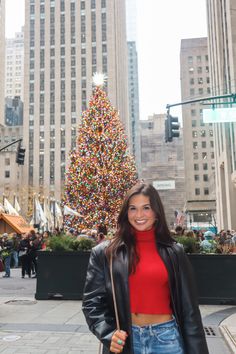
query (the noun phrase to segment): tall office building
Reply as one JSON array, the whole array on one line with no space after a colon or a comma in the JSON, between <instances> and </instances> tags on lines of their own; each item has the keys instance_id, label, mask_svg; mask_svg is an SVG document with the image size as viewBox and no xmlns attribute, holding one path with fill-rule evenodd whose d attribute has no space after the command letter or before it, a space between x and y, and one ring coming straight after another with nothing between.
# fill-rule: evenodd
<instances>
[{"instance_id":1,"label":"tall office building","mask_svg":"<svg viewBox=\"0 0 236 354\"><path fill-rule=\"evenodd\" d=\"M235 50L236 46L236 0L228 0L221 3L221 7L217 2L211 0L207 0L208 35L209 45L209 62L211 78L212 95L218 95L236 93L236 54ZM219 229L236 229L236 134L236 123L220 123L214 124L215 149L216 157L216 189L217 211L217 218ZM220 108L230 108L225 105Z\"/></svg>"},{"instance_id":2,"label":"tall office building","mask_svg":"<svg viewBox=\"0 0 236 354\"><path fill-rule=\"evenodd\" d=\"M200 103L194 103L182 106L183 128L184 151L186 186L186 208L189 218L189 225L195 228L209 227L214 226L216 208L215 201L215 187L211 188L214 183L214 179L215 165L213 128L211 124L204 124L203 119L203 110L204 106ZM187 101L209 96L211 92L210 87L210 79L207 38L194 38L192 39L182 39L181 44L180 62L181 68L181 89L182 101Z\"/></svg>"},{"instance_id":3,"label":"tall office building","mask_svg":"<svg viewBox=\"0 0 236 354\"><path fill-rule=\"evenodd\" d=\"M64 192L63 188L68 154L71 149L76 148L76 141L77 127L80 120L81 112L86 109L92 90L92 77L94 72L104 72L108 78L106 87L109 98L114 106L118 109L121 119L124 123L129 134L127 63L125 0L114 1L104 0L50 0L32 0L26 1L25 16L25 84L24 107L24 143L27 151L26 162L27 168L25 180L34 190L40 189L44 195L50 195L60 200Z\"/></svg>"},{"instance_id":4,"label":"tall office building","mask_svg":"<svg viewBox=\"0 0 236 354\"><path fill-rule=\"evenodd\" d=\"M138 64L138 56L136 43L137 37L137 0L126 0L126 9L127 15L126 19L127 29L127 35L128 57L128 80L129 102L130 131L130 143L131 151L135 158L136 165L139 176L141 171L141 164L140 141L140 135L139 128L140 130L139 119L139 87Z\"/></svg>"},{"instance_id":5,"label":"tall office building","mask_svg":"<svg viewBox=\"0 0 236 354\"><path fill-rule=\"evenodd\" d=\"M139 176L141 171L141 162L140 143L139 108L139 97L138 74L138 59L136 47L136 41L127 42L128 48L128 80L129 102L129 106L130 128L130 143L131 151L135 158L136 165Z\"/></svg>"},{"instance_id":6,"label":"tall office building","mask_svg":"<svg viewBox=\"0 0 236 354\"><path fill-rule=\"evenodd\" d=\"M5 0L0 0L0 79L0 124L4 124L4 112L5 100L4 93L5 85L4 81L5 73L4 69L5 65Z\"/></svg>"},{"instance_id":7,"label":"tall office building","mask_svg":"<svg viewBox=\"0 0 236 354\"><path fill-rule=\"evenodd\" d=\"M17 32L13 38L6 39L6 47L5 76L6 76L5 83L5 97L10 97L12 98L16 96L19 97L22 101L24 100L23 96L24 90L24 29L23 26L21 32Z\"/></svg>"},{"instance_id":8,"label":"tall office building","mask_svg":"<svg viewBox=\"0 0 236 354\"><path fill-rule=\"evenodd\" d=\"M165 210L166 217L168 224L172 229L176 226L177 220L176 216L179 215L184 214L183 211L185 203L185 181L184 170L183 147L183 140L182 133L178 139L174 139L172 143L168 144L164 143L165 127L165 120L166 116L162 114L156 114L145 120L140 120L140 127L141 163L141 178L147 182L153 184L158 191L162 200ZM185 220L183 219L183 223L185 224Z\"/></svg>"}]
</instances>

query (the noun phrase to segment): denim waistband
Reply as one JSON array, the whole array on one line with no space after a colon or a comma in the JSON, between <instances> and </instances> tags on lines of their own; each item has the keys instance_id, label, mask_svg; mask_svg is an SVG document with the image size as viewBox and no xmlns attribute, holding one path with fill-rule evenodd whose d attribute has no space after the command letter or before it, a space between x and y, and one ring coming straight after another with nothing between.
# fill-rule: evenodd
<instances>
[{"instance_id":1,"label":"denim waistband","mask_svg":"<svg viewBox=\"0 0 236 354\"><path fill-rule=\"evenodd\" d=\"M141 330L142 332L146 330L161 330L165 328L169 328L173 326L176 326L176 321L174 317L173 319L165 322L142 326L132 325L132 329L135 330Z\"/></svg>"}]
</instances>

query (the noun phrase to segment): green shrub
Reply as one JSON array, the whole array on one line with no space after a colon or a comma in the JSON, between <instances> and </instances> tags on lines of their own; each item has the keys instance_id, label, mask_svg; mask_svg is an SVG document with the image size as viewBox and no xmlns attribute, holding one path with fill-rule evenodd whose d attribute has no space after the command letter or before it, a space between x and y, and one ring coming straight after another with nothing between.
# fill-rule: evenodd
<instances>
[{"instance_id":1,"label":"green shrub","mask_svg":"<svg viewBox=\"0 0 236 354\"><path fill-rule=\"evenodd\" d=\"M185 236L179 236L175 237L175 239L178 243L182 244L186 253L200 253L200 248L198 240L194 239L196 238Z\"/></svg>"},{"instance_id":2,"label":"green shrub","mask_svg":"<svg viewBox=\"0 0 236 354\"><path fill-rule=\"evenodd\" d=\"M79 250L86 251L91 250L95 245L95 240L83 237L79 239L74 239L73 237L66 235L54 235L48 239L47 245L47 249L53 251L75 251Z\"/></svg>"}]
</instances>

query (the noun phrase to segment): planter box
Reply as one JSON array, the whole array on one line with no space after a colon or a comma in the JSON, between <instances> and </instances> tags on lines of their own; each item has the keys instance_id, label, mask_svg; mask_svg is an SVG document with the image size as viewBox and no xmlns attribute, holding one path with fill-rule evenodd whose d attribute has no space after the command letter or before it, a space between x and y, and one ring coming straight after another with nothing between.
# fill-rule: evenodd
<instances>
[{"instance_id":1,"label":"planter box","mask_svg":"<svg viewBox=\"0 0 236 354\"><path fill-rule=\"evenodd\" d=\"M88 251L62 252L38 251L38 269L36 289L35 298L39 300L52 299L82 300L82 298L90 252Z\"/></svg>"},{"instance_id":2,"label":"planter box","mask_svg":"<svg viewBox=\"0 0 236 354\"><path fill-rule=\"evenodd\" d=\"M236 259L236 255L216 254L188 254L188 257L192 265L195 275L197 286L200 304L223 304L236 305L236 283L235 279Z\"/></svg>"}]
</instances>

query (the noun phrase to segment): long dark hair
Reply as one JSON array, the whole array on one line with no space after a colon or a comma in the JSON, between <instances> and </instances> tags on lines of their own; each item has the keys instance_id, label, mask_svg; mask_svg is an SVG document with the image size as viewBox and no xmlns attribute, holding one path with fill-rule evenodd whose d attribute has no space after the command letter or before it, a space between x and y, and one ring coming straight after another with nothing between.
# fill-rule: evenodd
<instances>
[{"instance_id":1,"label":"long dark hair","mask_svg":"<svg viewBox=\"0 0 236 354\"><path fill-rule=\"evenodd\" d=\"M155 233L156 243L160 242L165 244L169 243L173 243L167 224L165 215L164 208L159 195L156 189L152 185L143 183L137 184L129 190L124 199L120 212L118 216L117 225L117 230L113 240L106 250L106 255L109 260L112 253L116 257L117 250L122 243L124 243L128 249L129 265L129 271L130 273L135 271L136 264L138 263L139 259L136 249L135 239L134 235L134 231L128 220L128 214L129 202L131 198L135 195L141 194L148 197L150 202L150 205L156 216L156 220L154 226Z\"/></svg>"}]
</instances>

